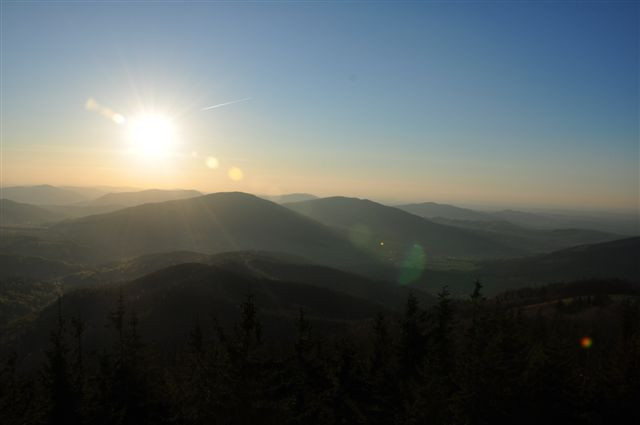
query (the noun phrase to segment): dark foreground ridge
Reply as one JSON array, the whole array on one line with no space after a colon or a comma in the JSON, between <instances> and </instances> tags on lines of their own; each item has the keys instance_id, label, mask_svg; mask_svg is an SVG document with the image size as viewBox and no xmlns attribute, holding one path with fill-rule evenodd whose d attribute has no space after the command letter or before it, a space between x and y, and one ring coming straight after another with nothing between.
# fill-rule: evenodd
<instances>
[{"instance_id":1,"label":"dark foreground ridge","mask_svg":"<svg viewBox=\"0 0 640 425\"><path fill-rule=\"evenodd\" d=\"M480 282L476 282L471 297L454 301L443 288L436 305L425 310L411 294L402 312L374 313L364 304L359 313L345 311L353 320L337 320L331 328L324 326L318 309L308 314L319 301L307 299L314 294L288 295L288 328L273 332L272 312L282 307L282 299L264 300L278 290L266 281L238 298L241 276L214 266L185 264L149 275L102 297L108 301L96 317L94 308L80 309L73 303L82 291L64 297L48 309L51 332L38 338L45 355L39 365L29 368L25 356L10 354L5 358L0 384L0 406L4 423L95 424L337 424L393 424L422 423L445 424L636 423L640 418L636 404L640 393L640 309L638 284L618 281L593 281L511 292L497 299L484 299ZM177 306L183 300L166 290L177 286L206 302L198 279L211 276L213 270L230 283L209 285L221 298L239 302L229 312L212 302L209 315L196 315L188 322L172 323L169 310L161 311L166 320L149 329L150 307L143 299ZM172 344L158 344L158 336L170 332L176 336ZM308 303L294 312L293 307L303 298Z\"/></svg>"}]
</instances>

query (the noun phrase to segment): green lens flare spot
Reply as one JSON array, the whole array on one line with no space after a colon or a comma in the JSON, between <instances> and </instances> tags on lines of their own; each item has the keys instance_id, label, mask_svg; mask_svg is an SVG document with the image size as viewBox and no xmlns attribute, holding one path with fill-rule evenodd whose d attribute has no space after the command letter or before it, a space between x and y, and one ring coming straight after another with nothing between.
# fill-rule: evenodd
<instances>
[{"instance_id":1,"label":"green lens flare spot","mask_svg":"<svg viewBox=\"0 0 640 425\"><path fill-rule=\"evenodd\" d=\"M403 261L398 279L398 283L402 285L406 285L419 279L423 272L426 264L426 255L423 248L418 244L414 244L408 251Z\"/></svg>"}]
</instances>

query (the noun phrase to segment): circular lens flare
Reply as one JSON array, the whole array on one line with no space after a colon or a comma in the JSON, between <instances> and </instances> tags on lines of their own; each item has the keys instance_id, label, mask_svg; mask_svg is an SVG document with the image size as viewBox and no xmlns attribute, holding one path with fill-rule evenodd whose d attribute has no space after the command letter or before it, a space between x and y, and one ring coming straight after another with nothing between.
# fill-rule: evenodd
<instances>
[{"instance_id":1,"label":"circular lens flare","mask_svg":"<svg viewBox=\"0 0 640 425\"><path fill-rule=\"evenodd\" d=\"M228 171L228 176L231 180L235 181L239 181L243 179L244 175L243 171L240 168L236 167L231 167Z\"/></svg>"},{"instance_id":2,"label":"circular lens flare","mask_svg":"<svg viewBox=\"0 0 640 425\"><path fill-rule=\"evenodd\" d=\"M219 165L219 163L218 159L212 156L208 156L205 161L206 166L211 169L217 169Z\"/></svg>"}]
</instances>

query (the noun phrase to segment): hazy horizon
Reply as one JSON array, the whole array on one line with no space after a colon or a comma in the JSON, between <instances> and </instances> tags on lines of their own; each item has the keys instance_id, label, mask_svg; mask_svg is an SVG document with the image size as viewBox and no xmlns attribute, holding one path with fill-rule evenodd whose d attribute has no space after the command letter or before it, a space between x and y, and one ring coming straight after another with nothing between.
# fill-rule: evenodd
<instances>
[{"instance_id":1,"label":"hazy horizon","mask_svg":"<svg viewBox=\"0 0 640 425\"><path fill-rule=\"evenodd\" d=\"M591 214L604 215L637 216L638 208L625 209L604 207L605 208L589 207L557 207L531 204L495 203L470 202L462 200L458 202L444 199L403 199L367 197L356 194L333 193L288 192L264 193L233 190L211 191L203 190L187 187L168 187L164 188L154 187L130 187L103 185L52 185L48 183L39 183L41 184L9 185L0 187L0 199L4 199L1 191L5 188L49 186L67 189L97 189L102 191L106 194L128 192L134 193L148 190L171 191L183 191L196 190L204 195L228 192L241 192L250 194L260 197L269 197L274 198L287 195L311 195L319 198L342 197L370 200L388 206L395 206L413 204L432 203L489 212L501 210L516 209L527 212L533 212L583 215L587 216Z\"/></svg>"},{"instance_id":2,"label":"hazy horizon","mask_svg":"<svg viewBox=\"0 0 640 425\"><path fill-rule=\"evenodd\" d=\"M146 188L188 188L205 192L238 191L271 195L298 192L361 197L392 203L432 201L467 206L471 205L638 211L639 206L638 131L638 4L624 3L581 3L347 4L323 3L300 4L142 3L6 3L2 3L2 186L42 184L88 186L104 185Z\"/></svg>"}]
</instances>

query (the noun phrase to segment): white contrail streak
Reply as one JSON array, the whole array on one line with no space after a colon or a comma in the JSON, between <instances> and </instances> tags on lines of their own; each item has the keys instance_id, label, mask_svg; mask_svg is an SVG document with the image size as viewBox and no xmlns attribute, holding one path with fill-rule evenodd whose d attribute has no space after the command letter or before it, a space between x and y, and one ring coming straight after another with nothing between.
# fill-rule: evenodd
<instances>
[{"instance_id":1,"label":"white contrail streak","mask_svg":"<svg viewBox=\"0 0 640 425\"><path fill-rule=\"evenodd\" d=\"M240 99L224 103L222 103L206 107L201 110L203 111L209 110L213 109L229 105L246 101L250 100L252 98L243 98L241 99Z\"/></svg>"}]
</instances>

